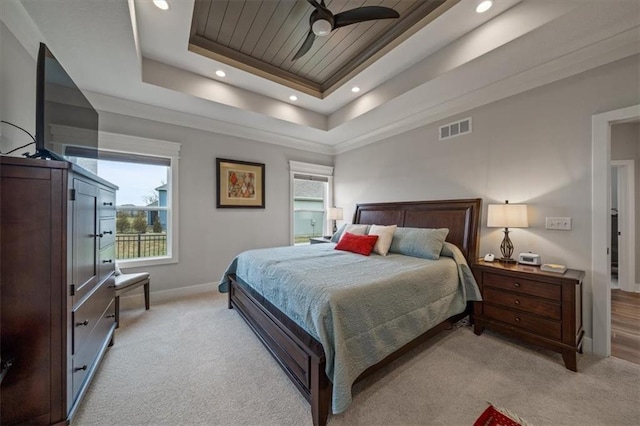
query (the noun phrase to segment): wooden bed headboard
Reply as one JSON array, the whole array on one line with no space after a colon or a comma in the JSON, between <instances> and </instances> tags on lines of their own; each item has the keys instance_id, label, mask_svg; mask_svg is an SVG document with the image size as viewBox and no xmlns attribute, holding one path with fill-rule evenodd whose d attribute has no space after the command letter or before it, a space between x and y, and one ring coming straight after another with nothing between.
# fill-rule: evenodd
<instances>
[{"instance_id":1,"label":"wooden bed headboard","mask_svg":"<svg viewBox=\"0 0 640 426\"><path fill-rule=\"evenodd\" d=\"M369 203L357 205L353 220L354 224L398 225L400 227L429 228L448 228L449 232L446 241L456 245L462 252L470 265L478 259L480 220L482 198L474 199L442 200L407 202Z\"/></svg>"}]
</instances>

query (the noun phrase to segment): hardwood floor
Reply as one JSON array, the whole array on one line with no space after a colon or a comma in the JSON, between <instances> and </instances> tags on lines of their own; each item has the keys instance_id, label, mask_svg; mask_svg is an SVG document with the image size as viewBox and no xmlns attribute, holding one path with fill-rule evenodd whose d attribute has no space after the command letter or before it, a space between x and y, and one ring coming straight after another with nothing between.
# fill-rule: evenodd
<instances>
[{"instance_id":1,"label":"hardwood floor","mask_svg":"<svg viewBox=\"0 0 640 426\"><path fill-rule=\"evenodd\" d=\"M640 293L635 293L625 292L618 289L611 289L611 355L618 358L624 359L640 365Z\"/></svg>"}]
</instances>

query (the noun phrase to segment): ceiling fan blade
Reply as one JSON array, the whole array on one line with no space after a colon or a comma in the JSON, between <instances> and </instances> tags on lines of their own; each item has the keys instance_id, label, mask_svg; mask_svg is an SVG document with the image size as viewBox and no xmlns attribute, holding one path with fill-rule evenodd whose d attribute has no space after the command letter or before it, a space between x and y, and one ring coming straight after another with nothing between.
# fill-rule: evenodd
<instances>
[{"instance_id":1,"label":"ceiling fan blade","mask_svg":"<svg viewBox=\"0 0 640 426\"><path fill-rule=\"evenodd\" d=\"M308 33L306 38L302 45L298 51L290 61L294 61L298 59L307 53L310 49L311 48L316 37L312 30L311 29Z\"/></svg>"},{"instance_id":2,"label":"ceiling fan blade","mask_svg":"<svg viewBox=\"0 0 640 426\"><path fill-rule=\"evenodd\" d=\"M365 21L383 19L399 18L399 13L393 9L379 6L366 6L354 9L353 9L334 15L335 22L333 28L337 28Z\"/></svg>"},{"instance_id":3,"label":"ceiling fan blade","mask_svg":"<svg viewBox=\"0 0 640 426\"><path fill-rule=\"evenodd\" d=\"M321 5L315 0L307 0L308 4L309 3L317 9L321 8Z\"/></svg>"}]
</instances>

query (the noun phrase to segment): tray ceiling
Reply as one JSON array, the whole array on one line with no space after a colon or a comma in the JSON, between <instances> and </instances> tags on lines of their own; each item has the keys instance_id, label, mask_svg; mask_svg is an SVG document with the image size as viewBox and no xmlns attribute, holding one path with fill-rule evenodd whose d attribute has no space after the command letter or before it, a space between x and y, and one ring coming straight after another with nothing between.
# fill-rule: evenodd
<instances>
[{"instance_id":1,"label":"tray ceiling","mask_svg":"<svg viewBox=\"0 0 640 426\"><path fill-rule=\"evenodd\" d=\"M382 6L394 9L400 14L400 18L362 22L333 30L327 37L317 37L310 51L295 61L291 60L304 41L309 31L309 17L314 8L307 1L297 0L196 0L192 18L189 50L317 97L323 98L398 44L461 0L327 0L326 5L334 15L340 12L364 6Z\"/></svg>"}]
</instances>

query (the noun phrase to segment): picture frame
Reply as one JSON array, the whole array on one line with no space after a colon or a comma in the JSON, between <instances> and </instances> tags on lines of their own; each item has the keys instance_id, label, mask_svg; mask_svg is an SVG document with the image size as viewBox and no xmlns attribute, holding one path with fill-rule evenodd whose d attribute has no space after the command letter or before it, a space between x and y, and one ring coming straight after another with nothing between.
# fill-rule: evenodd
<instances>
[{"instance_id":1,"label":"picture frame","mask_svg":"<svg viewBox=\"0 0 640 426\"><path fill-rule=\"evenodd\" d=\"M216 174L217 178L216 193L216 208L265 208L265 164L220 158L216 158Z\"/></svg>"}]
</instances>

